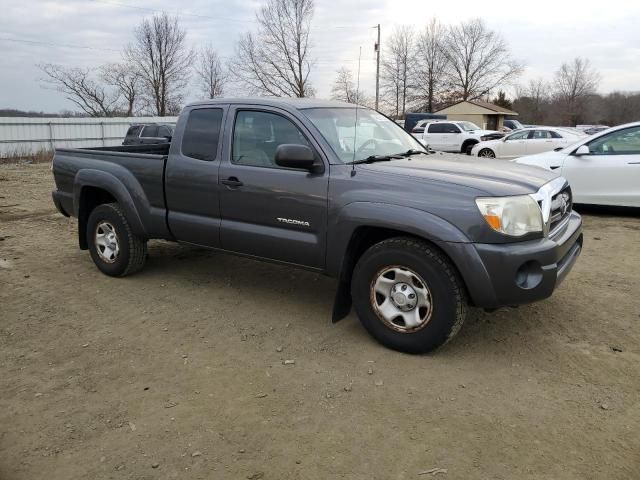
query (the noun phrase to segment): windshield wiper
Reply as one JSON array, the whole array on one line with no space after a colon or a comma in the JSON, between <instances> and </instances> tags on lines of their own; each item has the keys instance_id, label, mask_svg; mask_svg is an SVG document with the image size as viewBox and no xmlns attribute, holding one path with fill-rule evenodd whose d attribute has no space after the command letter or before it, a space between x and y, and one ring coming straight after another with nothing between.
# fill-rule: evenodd
<instances>
[{"instance_id":1,"label":"windshield wiper","mask_svg":"<svg viewBox=\"0 0 640 480\"><path fill-rule=\"evenodd\" d=\"M408 157L413 155L422 154L428 154L428 152L427 151L412 149L407 150L407 151L397 154L403 157Z\"/></svg>"},{"instance_id":2,"label":"windshield wiper","mask_svg":"<svg viewBox=\"0 0 640 480\"><path fill-rule=\"evenodd\" d=\"M372 155L366 158L353 161L348 164L355 164L372 163L382 161L389 161L393 159L400 159L405 158L399 154L395 154L391 155Z\"/></svg>"}]
</instances>

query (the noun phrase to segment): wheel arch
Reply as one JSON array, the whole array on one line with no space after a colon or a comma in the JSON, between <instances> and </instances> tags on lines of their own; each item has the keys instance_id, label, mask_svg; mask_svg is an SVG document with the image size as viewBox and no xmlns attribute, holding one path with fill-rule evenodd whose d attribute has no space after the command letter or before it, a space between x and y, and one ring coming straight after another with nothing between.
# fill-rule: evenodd
<instances>
[{"instance_id":1,"label":"wheel arch","mask_svg":"<svg viewBox=\"0 0 640 480\"><path fill-rule=\"evenodd\" d=\"M475 145L480 142L476 139L470 138L471 139L466 139L463 143L461 147L461 153L466 153L467 148L471 146Z\"/></svg>"},{"instance_id":2,"label":"wheel arch","mask_svg":"<svg viewBox=\"0 0 640 480\"><path fill-rule=\"evenodd\" d=\"M364 252L374 245L389 238L398 237L411 237L427 243L449 260L466 289L467 285L455 258L454 252L450 251L448 242L458 242L465 243L469 241L461 231L441 218L419 210L391 205L376 204L375 217L365 221L361 212L354 211L350 212L359 218L359 223L350 225L350 230L345 224L347 220L338 218L339 232L334 243L329 245L328 254L328 259L338 259L327 266L329 275L339 278L339 283L334 304L333 317L334 322L338 321L349 313L351 305L351 297L350 286L353 270L358 260ZM399 223L397 219L393 222L385 223L385 217L394 216L403 213L405 222ZM408 214L416 215L422 222L416 223L407 218Z\"/></svg>"},{"instance_id":3,"label":"wheel arch","mask_svg":"<svg viewBox=\"0 0 640 480\"><path fill-rule=\"evenodd\" d=\"M74 183L74 210L78 220L78 237L80 249L86 250L88 246L86 231L87 222L92 211L99 205L107 203L117 203L121 206L126 218L135 234L146 238L146 233L136 205L127 187L117 178L110 173L94 170L80 170L76 176Z\"/></svg>"}]
</instances>

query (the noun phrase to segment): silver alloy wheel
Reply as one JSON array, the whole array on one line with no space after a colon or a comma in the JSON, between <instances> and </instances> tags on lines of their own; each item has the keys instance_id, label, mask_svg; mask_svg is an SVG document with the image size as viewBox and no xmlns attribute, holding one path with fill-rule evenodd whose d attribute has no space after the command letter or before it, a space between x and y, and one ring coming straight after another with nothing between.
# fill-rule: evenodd
<instances>
[{"instance_id":1,"label":"silver alloy wheel","mask_svg":"<svg viewBox=\"0 0 640 480\"><path fill-rule=\"evenodd\" d=\"M495 158L495 154L492 150L488 149L484 149L479 152L479 156L481 157L488 158Z\"/></svg>"},{"instance_id":2,"label":"silver alloy wheel","mask_svg":"<svg viewBox=\"0 0 640 480\"><path fill-rule=\"evenodd\" d=\"M96 249L99 256L102 260L108 263L113 263L117 260L119 253L119 240L114 227L110 223L102 221L96 228L95 239Z\"/></svg>"},{"instance_id":3,"label":"silver alloy wheel","mask_svg":"<svg viewBox=\"0 0 640 480\"><path fill-rule=\"evenodd\" d=\"M416 273L409 268L398 266L390 266L382 269L375 275L370 288L370 300L376 314L389 327L397 331L405 333L413 332L422 329L431 319L433 307L431 293L425 281Z\"/></svg>"}]
</instances>

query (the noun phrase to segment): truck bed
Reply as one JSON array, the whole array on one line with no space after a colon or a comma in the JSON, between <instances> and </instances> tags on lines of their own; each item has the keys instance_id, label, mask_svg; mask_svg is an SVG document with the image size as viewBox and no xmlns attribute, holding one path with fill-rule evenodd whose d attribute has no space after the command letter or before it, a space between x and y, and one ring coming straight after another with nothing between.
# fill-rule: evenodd
<instances>
[{"instance_id":1,"label":"truck bed","mask_svg":"<svg viewBox=\"0 0 640 480\"><path fill-rule=\"evenodd\" d=\"M153 238L167 238L169 234L166 223L166 208L164 196L164 171L170 144L144 145L65 149L56 149L53 158L53 173L57 189L54 193L54 199L64 212L73 216L79 216L78 206L82 201L74 196L81 190L91 192L83 187L88 185L92 188L101 188L107 191L117 191L129 200L117 199L139 216L140 224L144 226L144 235Z\"/></svg>"}]
</instances>

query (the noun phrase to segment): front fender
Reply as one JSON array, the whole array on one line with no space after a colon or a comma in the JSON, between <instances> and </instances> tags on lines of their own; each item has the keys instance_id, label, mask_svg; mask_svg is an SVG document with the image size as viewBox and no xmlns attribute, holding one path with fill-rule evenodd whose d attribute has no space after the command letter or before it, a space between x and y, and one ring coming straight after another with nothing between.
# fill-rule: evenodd
<instances>
[{"instance_id":1,"label":"front fender","mask_svg":"<svg viewBox=\"0 0 640 480\"><path fill-rule=\"evenodd\" d=\"M125 170L118 177L109 172L92 169L80 169L74 178L73 193L73 200L74 216L79 218L81 207L82 189L86 187L96 187L104 190L114 197L125 213L126 218L135 234L146 239L147 233L145 227L148 223L151 208L142 187L131 173Z\"/></svg>"},{"instance_id":2,"label":"front fender","mask_svg":"<svg viewBox=\"0 0 640 480\"><path fill-rule=\"evenodd\" d=\"M418 209L391 204L367 202L354 202L344 206L333 216L329 226L327 253L327 273L332 276L340 276L349 243L356 229L360 227L376 227L395 230L426 239L438 245L446 252L448 243L469 243L470 241L457 227L442 218Z\"/></svg>"}]
</instances>

